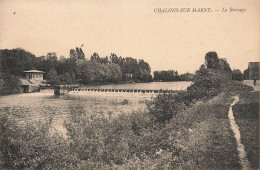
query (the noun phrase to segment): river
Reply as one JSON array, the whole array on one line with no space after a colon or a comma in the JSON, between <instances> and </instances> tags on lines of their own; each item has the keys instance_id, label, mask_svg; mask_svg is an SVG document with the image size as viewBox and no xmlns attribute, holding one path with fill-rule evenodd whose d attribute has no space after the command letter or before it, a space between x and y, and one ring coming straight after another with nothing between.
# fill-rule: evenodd
<instances>
[{"instance_id":1,"label":"river","mask_svg":"<svg viewBox=\"0 0 260 170\"><path fill-rule=\"evenodd\" d=\"M48 121L52 120L53 127L64 132L63 123L72 119L80 119L82 116L91 118L92 116L115 117L120 114L129 114L134 111L144 111L146 108L145 100L147 100L147 96L146 98L139 97L135 95L129 95L129 94L113 96L105 95L90 95L82 93L75 93L71 92L65 95L57 96L54 95L53 90L45 93L26 93L6 96L2 96L0 100L0 110L1 114L6 113L10 119L14 120L17 124L22 126L28 123L33 123L37 121ZM99 88L124 89L157 89L180 90L185 90L190 84L190 82L154 82L150 83L123 84L117 85L109 85L99 86Z\"/></svg>"},{"instance_id":2,"label":"river","mask_svg":"<svg viewBox=\"0 0 260 170\"><path fill-rule=\"evenodd\" d=\"M141 89L148 90L161 90L159 89L168 90L183 90L187 89L187 87L192 83L189 81L180 81L178 82L159 82L141 83L129 83L125 84L109 85L90 86L86 86L84 87L92 88L109 89L132 89L143 90Z\"/></svg>"}]
</instances>

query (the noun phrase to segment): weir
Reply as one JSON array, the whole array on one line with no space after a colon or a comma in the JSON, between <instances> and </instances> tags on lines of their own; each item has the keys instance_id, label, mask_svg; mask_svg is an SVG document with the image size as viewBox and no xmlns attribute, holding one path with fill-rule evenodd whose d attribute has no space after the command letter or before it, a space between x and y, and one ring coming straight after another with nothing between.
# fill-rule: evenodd
<instances>
[{"instance_id":1,"label":"weir","mask_svg":"<svg viewBox=\"0 0 260 170\"><path fill-rule=\"evenodd\" d=\"M116 93L141 94L151 94L168 93L174 93L177 91L175 90L160 90L142 89L109 89L91 88L79 88L74 86L68 85L56 85L58 86L54 86L54 94L57 95L61 95L66 94L70 92L87 92L94 93L92 92L99 93Z\"/></svg>"},{"instance_id":2,"label":"weir","mask_svg":"<svg viewBox=\"0 0 260 170\"><path fill-rule=\"evenodd\" d=\"M109 92L126 93L156 93L154 94L163 93L173 93L177 91L172 90L154 90L148 89L150 90L142 89L101 89L97 88L99 89L91 88L74 88L70 91L81 92L102 92L100 93L105 92Z\"/></svg>"}]
</instances>

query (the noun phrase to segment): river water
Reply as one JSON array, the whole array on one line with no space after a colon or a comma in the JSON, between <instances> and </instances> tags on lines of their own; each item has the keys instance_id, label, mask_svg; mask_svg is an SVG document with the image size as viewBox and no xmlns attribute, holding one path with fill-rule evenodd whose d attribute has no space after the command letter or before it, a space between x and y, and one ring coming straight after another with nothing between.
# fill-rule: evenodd
<instances>
[{"instance_id":1,"label":"river water","mask_svg":"<svg viewBox=\"0 0 260 170\"><path fill-rule=\"evenodd\" d=\"M141 89L148 90L161 90L159 89L168 90L183 90L187 89L188 86L192 84L191 83L190 81L180 81L178 82L159 82L141 83L130 83L124 84L112 85L108 85L90 86L86 86L84 87L92 88L109 89L132 89L143 90Z\"/></svg>"},{"instance_id":2,"label":"river water","mask_svg":"<svg viewBox=\"0 0 260 170\"><path fill-rule=\"evenodd\" d=\"M116 95L106 94L99 91L99 95L88 95L88 93L80 92L77 93L71 92L65 95L57 96L54 95L53 91L46 91L48 92L32 93L26 93L15 95L4 96L0 98L0 114L6 113L10 119L14 120L17 124L22 126L28 123L34 123L37 121L51 121L53 126L54 127L64 133L64 126L63 128L64 121L69 121L76 118L79 119L83 116L91 118L93 116L102 116L106 118L111 117L115 117L120 114L129 114L135 111L144 111L146 107L145 101L152 98L144 94L136 95L132 95L127 93ZM158 82L154 83L139 83L133 84L111 85L107 88L122 89L131 87L133 89L156 89L161 89L182 90L186 89L190 82ZM100 88L104 88L101 85Z\"/></svg>"}]
</instances>

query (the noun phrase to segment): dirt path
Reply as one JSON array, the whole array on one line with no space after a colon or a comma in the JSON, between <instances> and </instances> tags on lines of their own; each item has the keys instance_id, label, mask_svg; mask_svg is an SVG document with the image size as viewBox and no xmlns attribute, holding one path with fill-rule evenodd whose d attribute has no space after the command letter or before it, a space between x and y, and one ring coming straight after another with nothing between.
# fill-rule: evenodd
<instances>
[{"instance_id":1,"label":"dirt path","mask_svg":"<svg viewBox=\"0 0 260 170\"><path fill-rule=\"evenodd\" d=\"M229 117L231 128L234 133L235 138L237 142L237 149L239 153L239 157L241 164L242 168L245 169L250 169L250 164L247 158L247 154L246 154L244 146L241 142L241 138L240 134L239 127L236 122L234 117L232 107L239 101L239 97L237 96L235 96L233 103L230 105L228 117Z\"/></svg>"},{"instance_id":2,"label":"dirt path","mask_svg":"<svg viewBox=\"0 0 260 170\"><path fill-rule=\"evenodd\" d=\"M245 80L244 79L243 84L253 87L255 91L260 91L260 80L257 80L257 81L256 85L253 84L253 80Z\"/></svg>"}]
</instances>

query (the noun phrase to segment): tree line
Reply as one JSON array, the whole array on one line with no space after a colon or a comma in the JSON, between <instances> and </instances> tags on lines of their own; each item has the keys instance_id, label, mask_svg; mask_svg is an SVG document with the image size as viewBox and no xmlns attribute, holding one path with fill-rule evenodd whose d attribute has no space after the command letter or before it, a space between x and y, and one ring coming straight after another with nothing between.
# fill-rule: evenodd
<instances>
[{"instance_id":1,"label":"tree line","mask_svg":"<svg viewBox=\"0 0 260 170\"><path fill-rule=\"evenodd\" d=\"M50 85L61 84L72 84L76 83L87 84L100 84L109 82L118 83L124 81L128 82L130 81L139 82L160 81L192 81L194 78L194 74L188 73L179 75L177 71L172 70L162 71L154 71L154 78L152 78L150 65L142 59L138 60L134 58L118 56L114 53L109 56L101 57L96 52L91 55L89 60L87 59L82 49L77 47L75 49L71 49L69 53L70 57L66 59L63 55L58 58L55 52L48 53L44 56L37 57L33 54L20 48L9 50L8 49L0 50L1 74L0 82L1 92L8 94L17 93L21 90L19 84L19 78L24 75L23 71L34 69L40 70L45 72L44 77ZM218 58L216 54L213 52L205 57L205 61L208 68L216 68L224 70L231 73L233 80L241 80L247 76L248 69L242 74L240 70L236 69L232 71L226 60Z\"/></svg>"},{"instance_id":2,"label":"tree line","mask_svg":"<svg viewBox=\"0 0 260 170\"><path fill-rule=\"evenodd\" d=\"M192 81L194 77L194 74L190 73L180 74L179 76L178 71L170 70L163 70L161 71L156 71L152 72L154 73L154 79L152 80L157 81Z\"/></svg>"},{"instance_id":3,"label":"tree line","mask_svg":"<svg viewBox=\"0 0 260 170\"><path fill-rule=\"evenodd\" d=\"M44 56L37 57L33 54L20 48L9 50L8 49L0 50L1 72L1 79L0 81L2 89L1 91L10 91L7 93L18 93L19 78L23 76L24 71L33 69L40 70L45 72L44 77L48 83L52 85L61 84L72 84L76 83L87 84L100 84L110 82L117 83L123 81L133 81L138 82L152 81L151 70L149 64L142 59L138 60L131 57L118 57L115 53L111 53L111 55L102 58L96 52L91 55L90 59L87 59L82 49L77 47L76 49L71 49L69 59L62 56L58 57L55 52L51 52ZM9 88L14 85L15 87Z\"/></svg>"}]
</instances>

